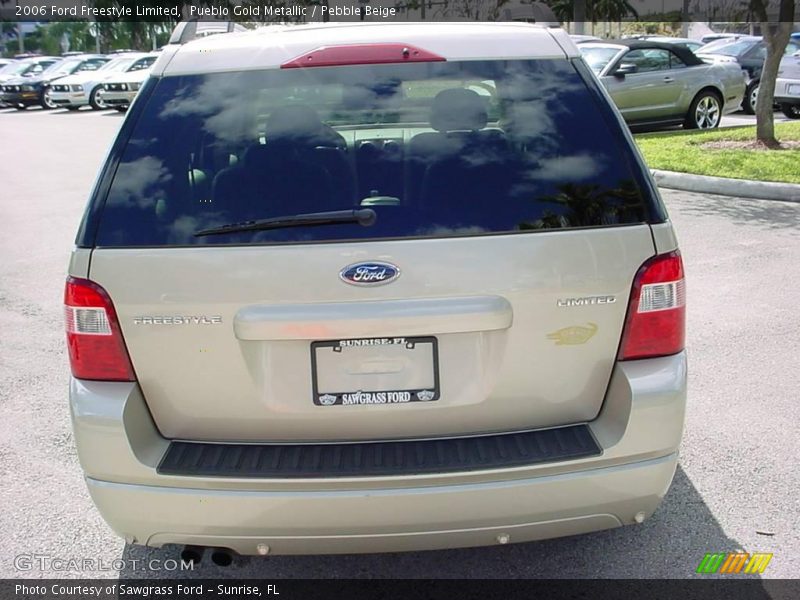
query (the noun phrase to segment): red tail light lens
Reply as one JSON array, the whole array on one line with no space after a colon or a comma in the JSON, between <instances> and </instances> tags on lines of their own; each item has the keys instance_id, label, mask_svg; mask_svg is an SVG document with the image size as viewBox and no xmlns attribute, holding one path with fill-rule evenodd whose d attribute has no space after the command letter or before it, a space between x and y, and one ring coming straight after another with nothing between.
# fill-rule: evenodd
<instances>
[{"instance_id":1,"label":"red tail light lens","mask_svg":"<svg viewBox=\"0 0 800 600\"><path fill-rule=\"evenodd\" d=\"M78 379L112 381L135 381L135 376L111 299L102 287L88 280L69 277L66 283L64 299L68 348L72 374Z\"/></svg>"},{"instance_id":2,"label":"red tail light lens","mask_svg":"<svg viewBox=\"0 0 800 600\"><path fill-rule=\"evenodd\" d=\"M642 265L634 280L619 356L619 360L629 360L671 355L679 352L685 348L685 283L683 266L680 253L676 251L653 257Z\"/></svg>"}]
</instances>

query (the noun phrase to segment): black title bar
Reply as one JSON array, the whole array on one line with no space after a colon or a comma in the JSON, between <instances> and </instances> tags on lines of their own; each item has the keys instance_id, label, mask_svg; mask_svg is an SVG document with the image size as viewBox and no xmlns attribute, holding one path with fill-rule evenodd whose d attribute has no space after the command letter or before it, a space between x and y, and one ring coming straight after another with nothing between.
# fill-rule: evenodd
<instances>
[{"instance_id":1,"label":"black title bar","mask_svg":"<svg viewBox=\"0 0 800 600\"><path fill-rule=\"evenodd\" d=\"M209 19L270 22L359 21L462 21L554 21L558 22L581 21L589 22L646 21L677 22L686 21L735 23L769 21L800 21L800 2L795 2L795 14L782 13L779 0L755 0L748 2L712 0L638 0L631 2L620 12L609 8L609 3L587 0L582 3L551 0L540 2L525 0L166 0L0 0L0 21L105 21L126 20L170 23L186 19ZM758 10L759 4L765 8L765 13Z\"/></svg>"}]
</instances>

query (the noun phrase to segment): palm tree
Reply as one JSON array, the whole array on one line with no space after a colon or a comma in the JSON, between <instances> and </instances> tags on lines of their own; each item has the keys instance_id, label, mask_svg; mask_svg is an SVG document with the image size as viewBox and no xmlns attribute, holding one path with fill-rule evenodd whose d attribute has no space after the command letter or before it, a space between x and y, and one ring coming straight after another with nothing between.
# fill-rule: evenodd
<instances>
[{"instance_id":1,"label":"palm tree","mask_svg":"<svg viewBox=\"0 0 800 600\"><path fill-rule=\"evenodd\" d=\"M599 21L620 21L627 17L632 16L637 19L639 14L628 0L585 0L586 12L586 16L591 22L595 23ZM574 21L575 9L573 0L545 0L560 21Z\"/></svg>"},{"instance_id":2,"label":"palm tree","mask_svg":"<svg viewBox=\"0 0 800 600\"><path fill-rule=\"evenodd\" d=\"M558 193L538 198L537 202L559 205L563 208L557 212L545 210L537 221L519 223L519 230L591 226L599 223L608 224L641 220L641 195L633 181L622 180L616 188L605 188L597 184L583 184L569 183L558 186Z\"/></svg>"},{"instance_id":3,"label":"palm tree","mask_svg":"<svg viewBox=\"0 0 800 600\"><path fill-rule=\"evenodd\" d=\"M551 9L554 13L557 19L562 22L569 22L573 21L574 9L572 0L545 0L545 2Z\"/></svg>"},{"instance_id":4,"label":"palm tree","mask_svg":"<svg viewBox=\"0 0 800 600\"><path fill-rule=\"evenodd\" d=\"M628 16L632 16L638 20L638 13L628 0L588 0L587 5L592 22L604 21L608 22L615 21L621 21Z\"/></svg>"}]
</instances>

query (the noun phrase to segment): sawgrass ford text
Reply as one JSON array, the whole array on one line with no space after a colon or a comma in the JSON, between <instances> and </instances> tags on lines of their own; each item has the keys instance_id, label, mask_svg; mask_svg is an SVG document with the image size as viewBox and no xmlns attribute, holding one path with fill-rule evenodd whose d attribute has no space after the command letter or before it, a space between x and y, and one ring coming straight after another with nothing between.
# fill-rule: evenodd
<instances>
[{"instance_id":1,"label":"sawgrass ford text","mask_svg":"<svg viewBox=\"0 0 800 600\"><path fill-rule=\"evenodd\" d=\"M49 585L37 585L15 584L15 595L32 597L67 596L71 598L89 596L87 597L105 598L110 596L142 598L165 597L190 597L201 598L208 594L219 597L240 596L252 596L256 597L271 596L279 596L280 592L275 584L232 585L224 584L217 584L212 586L179 584L161 585L114 583L93 585L61 583Z\"/></svg>"}]
</instances>

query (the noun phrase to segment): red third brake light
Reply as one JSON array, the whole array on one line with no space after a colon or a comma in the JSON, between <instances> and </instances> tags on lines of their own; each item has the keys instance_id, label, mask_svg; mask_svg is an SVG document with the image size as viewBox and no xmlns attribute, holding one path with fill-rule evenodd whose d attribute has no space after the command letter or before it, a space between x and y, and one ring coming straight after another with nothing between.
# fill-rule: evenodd
<instances>
[{"instance_id":1,"label":"red third brake light","mask_svg":"<svg viewBox=\"0 0 800 600\"><path fill-rule=\"evenodd\" d=\"M445 58L423 49L406 44L394 43L372 43L321 47L281 64L282 69L332 66L382 64L417 62L445 62Z\"/></svg>"},{"instance_id":2,"label":"red third brake light","mask_svg":"<svg viewBox=\"0 0 800 600\"><path fill-rule=\"evenodd\" d=\"M642 359L676 354L685 348L685 283L683 266L680 253L675 251L666 254L658 255L645 262L639 270L634 280L619 356L620 360Z\"/></svg>"},{"instance_id":3,"label":"red third brake light","mask_svg":"<svg viewBox=\"0 0 800 600\"><path fill-rule=\"evenodd\" d=\"M68 348L72 374L79 379L111 381L134 381L135 377L112 301L103 288L97 284L88 280L69 277L66 283L64 299Z\"/></svg>"}]
</instances>

